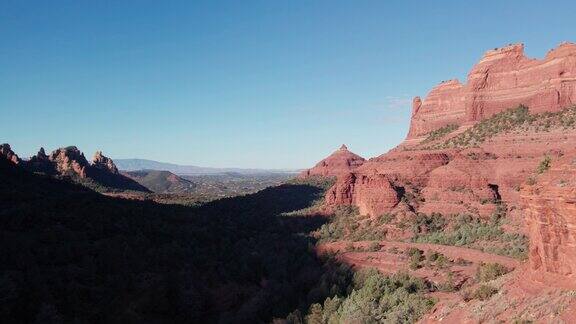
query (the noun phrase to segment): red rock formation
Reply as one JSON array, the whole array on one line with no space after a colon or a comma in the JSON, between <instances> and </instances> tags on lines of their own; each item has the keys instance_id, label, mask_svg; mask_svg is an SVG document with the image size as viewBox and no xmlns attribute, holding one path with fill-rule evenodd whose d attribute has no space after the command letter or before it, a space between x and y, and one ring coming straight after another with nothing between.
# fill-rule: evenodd
<instances>
[{"instance_id":1,"label":"red rock formation","mask_svg":"<svg viewBox=\"0 0 576 324\"><path fill-rule=\"evenodd\" d=\"M418 185L423 185L426 183L428 174L436 168L446 164L451 160L452 152L446 151L437 151L433 152L427 151L391 151L378 157L371 159L356 170L356 173L368 175L377 174L386 174L391 178L399 182L408 183Z\"/></svg>"},{"instance_id":2,"label":"red rock formation","mask_svg":"<svg viewBox=\"0 0 576 324\"><path fill-rule=\"evenodd\" d=\"M352 172L347 174L339 177L334 185L328 190L326 194L325 199L326 204L331 206L340 205L351 205L353 202L354 186L356 181L356 177Z\"/></svg>"},{"instance_id":3,"label":"red rock formation","mask_svg":"<svg viewBox=\"0 0 576 324\"><path fill-rule=\"evenodd\" d=\"M376 174L371 176L367 175L363 175L359 176L355 188L355 193L353 203L358 206L360 214L365 214L377 216L390 211L399 203L400 199L399 194L393 186L387 176L382 174Z\"/></svg>"},{"instance_id":4,"label":"red rock formation","mask_svg":"<svg viewBox=\"0 0 576 324\"><path fill-rule=\"evenodd\" d=\"M527 58L524 54L524 45L518 44L488 51L469 73L467 82L464 86L455 80L445 82L434 88L421 103L418 97L414 102L411 124L408 139L415 138L449 124L460 125L474 123L502 111L522 104L528 106L532 112L557 111L571 105L576 104L576 44L564 43L557 48L551 51L541 60Z\"/></svg>"},{"instance_id":5,"label":"red rock formation","mask_svg":"<svg viewBox=\"0 0 576 324\"><path fill-rule=\"evenodd\" d=\"M20 163L20 159L19 158L11 149L10 145L6 143L0 145L0 158L3 158L11 162L16 165Z\"/></svg>"},{"instance_id":6,"label":"red rock formation","mask_svg":"<svg viewBox=\"0 0 576 324\"><path fill-rule=\"evenodd\" d=\"M530 243L529 259L531 268L534 272L534 277L548 283L576 288L576 166L575 161L576 153L552 163L552 168L536 179L536 185L524 185L521 192L522 200L525 205L525 213L529 231Z\"/></svg>"},{"instance_id":7,"label":"red rock formation","mask_svg":"<svg viewBox=\"0 0 576 324\"><path fill-rule=\"evenodd\" d=\"M335 185L327 192L326 201L327 205L354 205L358 207L361 214L380 215L393 209L399 203L400 199L398 193L386 175L376 174L370 176L366 175L355 176L352 172L346 175L339 177Z\"/></svg>"},{"instance_id":8,"label":"red rock formation","mask_svg":"<svg viewBox=\"0 0 576 324\"><path fill-rule=\"evenodd\" d=\"M488 168L481 159L471 159L465 156L458 154L451 162L444 166L439 167L430 172L429 179L422 192L425 202L419 211L425 213L437 212L447 215L463 213L476 213L487 217L494 209L494 203L500 196L496 185L491 185L486 177L479 170Z\"/></svg>"},{"instance_id":9,"label":"red rock formation","mask_svg":"<svg viewBox=\"0 0 576 324\"><path fill-rule=\"evenodd\" d=\"M463 95L463 90L464 86L457 80L450 80L444 82L432 89L423 102L417 97L413 100L413 105L411 123L408 138L416 137L450 124L460 124L464 122L466 113L465 106L465 99Z\"/></svg>"},{"instance_id":10,"label":"red rock formation","mask_svg":"<svg viewBox=\"0 0 576 324\"><path fill-rule=\"evenodd\" d=\"M301 173L299 177L318 176L328 176L326 177L344 175L354 170L364 163L365 159L349 151L346 145L342 145L339 150L336 151L326 158L321 161L314 167Z\"/></svg>"},{"instance_id":11,"label":"red rock formation","mask_svg":"<svg viewBox=\"0 0 576 324\"><path fill-rule=\"evenodd\" d=\"M94 156L92 161L92 165L93 167L106 170L111 173L115 174L119 174L119 172L117 168L112 159L109 158L103 155L101 151L97 151Z\"/></svg>"},{"instance_id":12,"label":"red rock formation","mask_svg":"<svg viewBox=\"0 0 576 324\"><path fill-rule=\"evenodd\" d=\"M64 175L76 175L82 178L86 178L86 170L89 166L88 162L81 151L77 147L73 146L69 146L69 147L57 149L50 154L49 159L51 162L55 163L55 168L58 173Z\"/></svg>"}]
</instances>

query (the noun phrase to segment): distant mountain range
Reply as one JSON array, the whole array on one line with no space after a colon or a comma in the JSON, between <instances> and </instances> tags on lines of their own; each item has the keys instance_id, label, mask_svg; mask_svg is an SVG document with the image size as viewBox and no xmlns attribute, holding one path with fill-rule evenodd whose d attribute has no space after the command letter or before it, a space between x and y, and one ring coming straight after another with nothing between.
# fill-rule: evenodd
<instances>
[{"instance_id":1,"label":"distant mountain range","mask_svg":"<svg viewBox=\"0 0 576 324\"><path fill-rule=\"evenodd\" d=\"M125 171L150 170L170 171L171 172L178 175L198 175L221 174L229 173L246 174L280 173L296 173L300 170L280 169L255 169L233 168L218 168L204 167L189 165L181 165L144 159L113 159L118 169Z\"/></svg>"}]
</instances>

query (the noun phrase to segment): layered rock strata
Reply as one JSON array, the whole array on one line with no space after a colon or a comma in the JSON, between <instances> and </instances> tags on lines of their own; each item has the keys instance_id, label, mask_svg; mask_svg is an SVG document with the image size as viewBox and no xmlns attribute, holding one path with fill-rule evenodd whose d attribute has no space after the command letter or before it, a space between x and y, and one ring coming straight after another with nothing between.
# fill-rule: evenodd
<instances>
[{"instance_id":1,"label":"layered rock strata","mask_svg":"<svg viewBox=\"0 0 576 324\"><path fill-rule=\"evenodd\" d=\"M564 43L549 52L543 60L531 59L524 55L524 44L516 44L488 51L484 55L480 61L469 72L466 84L462 84L456 80L446 81L434 88L423 101L418 96L414 99L410 129L407 138L411 139L423 136L430 132L450 124L462 125L474 123L507 109L520 105L528 106L532 112L557 111L576 103L576 44Z\"/></svg>"}]
</instances>

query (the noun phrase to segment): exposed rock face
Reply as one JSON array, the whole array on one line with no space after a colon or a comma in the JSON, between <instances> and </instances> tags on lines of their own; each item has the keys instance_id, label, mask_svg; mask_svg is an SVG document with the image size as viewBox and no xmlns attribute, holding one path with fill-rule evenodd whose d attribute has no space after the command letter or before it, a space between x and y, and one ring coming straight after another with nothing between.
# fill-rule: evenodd
<instances>
[{"instance_id":1,"label":"exposed rock face","mask_svg":"<svg viewBox=\"0 0 576 324\"><path fill-rule=\"evenodd\" d=\"M0 145L0 158L3 158L9 161L14 164L19 164L20 160L18 156L12 151L10 145L6 143Z\"/></svg>"},{"instance_id":2,"label":"exposed rock face","mask_svg":"<svg viewBox=\"0 0 576 324\"><path fill-rule=\"evenodd\" d=\"M464 86L457 80L451 80L443 82L432 90L423 102L417 96L413 102L411 124L408 137L414 137L422 135L449 124L461 124L465 119L466 114L465 105L465 98L463 95Z\"/></svg>"},{"instance_id":3,"label":"exposed rock face","mask_svg":"<svg viewBox=\"0 0 576 324\"><path fill-rule=\"evenodd\" d=\"M535 277L550 284L559 284L563 286L576 287L576 166L574 162L576 154L553 162L551 169L538 178L536 184L523 186L521 193L522 199L525 204L525 212L529 230L530 244L529 261Z\"/></svg>"},{"instance_id":4,"label":"exposed rock face","mask_svg":"<svg viewBox=\"0 0 576 324\"><path fill-rule=\"evenodd\" d=\"M327 205L351 205L353 202L354 186L356 181L356 177L352 172L347 174L339 177L334 185L330 188L326 194L325 200Z\"/></svg>"},{"instance_id":5,"label":"exposed rock face","mask_svg":"<svg viewBox=\"0 0 576 324\"><path fill-rule=\"evenodd\" d=\"M386 175L380 174L376 174L371 176L363 175L358 178L355 194L353 202L358 207L361 214L366 214L378 216L384 213L391 211L399 202L400 198L398 193Z\"/></svg>"},{"instance_id":6,"label":"exposed rock face","mask_svg":"<svg viewBox=\"0 0 576 324\"><path fill-rule=\"evenodd\" d=\"M339 177L335 185L327 192L326 201L327 205L354 205L358 207L361 214L378 215L392 210L399 202L399 197L398 193L386 175L376 174L370 176L366 175L357 176L350 172L349 174Z\"/></svg>"},{"instance_id":7,"label":"exposed rock face","mask_svg":"<svg viewBox=\"0 0 576 324\"><path fill-rule=\"evenodd\" d=\"M94 156L92 162L92 166L96 168L107 170L109 172L114 174L118 174L119 173L117 168L112 159L109 158L103 155L101 151L97 151Z\"/></svg>"},{"instance_id":8,"label":"exposed rock face","mask_svg":"<svg viewBox=\"0 0 576 324\"><path fill-rule=\"evenodd\" d=\"M497 185L491 185L479 170L486 168L482 160L474 160L458 154L449 164L437 168L430 172L429 179L422 192L425 202L419 211L426 213L437 212L447 215L463 213L474 211L483 216L489 215L494 209L493 202L500 198Z\"/></svg>"},{"instance_id":9,"label":"exposed rock face","mask_svg":"<svg viewBox=\"0 0 576 324\"><path fill-rule=\"evenodd\" d=\"M84 155L77 147L73 146L68 146L70 147L61 148L54 151L49 155L49 160L55 164L55 168L58 173L64 175L77 175L81 178L86 178L86 170L89 164Z\"/></svg>"},{"instance_id":10,"label":"exposed rock face","mask_svg":"<svg viewBox=\"0 0 576 324\"><path fill-rule=\"evenodd\" d=\"M314 167L305 171L300 175L301 177L316 176L328 176L326 177L344 175L354 170L360 166L365 162L365 159L349 151L346 145L342 145L339 150L336 151L326 158L321 161Z\"/></svg>"},{"instance_id":11,"label":"exposed rock face","mask_svg":"<svg viewBox=\"0 0 576 324\"><path fill-rule=\"evenodd\" d=\"M422 102L418 97L414 100L410 130L408 135L409 139L418 137L449 124L460 125L474 123L502 111L522 104L528 106L532 112L557 111L576 103L576 44L564 43L552 50L541 60L527 58L524 54L524 45L518 44L488 51L469 73L467 82L464 86L456 80L447 81L434 88Z\"/></svg>"}]
</instances>

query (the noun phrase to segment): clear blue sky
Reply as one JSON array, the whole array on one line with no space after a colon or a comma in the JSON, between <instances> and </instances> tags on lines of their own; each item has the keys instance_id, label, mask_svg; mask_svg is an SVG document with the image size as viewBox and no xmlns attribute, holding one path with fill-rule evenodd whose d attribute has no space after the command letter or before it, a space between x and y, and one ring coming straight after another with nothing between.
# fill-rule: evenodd
<instances>
[{"instance_id":1,"label":"clear blue sky","mask_svg":"<svg viewBox=\"0 0 576 324\"><path fill-rule=\"evenodd\" d=\"M467 72L486 50L515 42L524 42L528 56L540 57L564 40L576 41L576 1L169 1L57 1L14 1L0 0L0 141L10 143L20 156L30 156L42 145L48 150L75 144L90 157L97 148L113 158L138 157L170 162L200 165L271 168L298 168L310 166L344 143L354 151L366 157L378 156L400 142L407 132L411 98L416 95L424 96L439 81L454 78L465 79Z\"/></svg>"}]
</instances>

